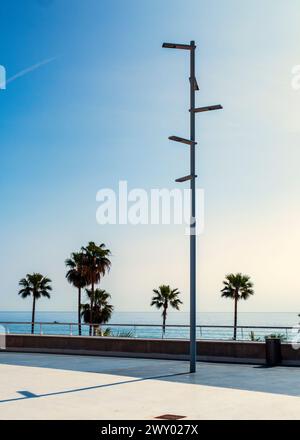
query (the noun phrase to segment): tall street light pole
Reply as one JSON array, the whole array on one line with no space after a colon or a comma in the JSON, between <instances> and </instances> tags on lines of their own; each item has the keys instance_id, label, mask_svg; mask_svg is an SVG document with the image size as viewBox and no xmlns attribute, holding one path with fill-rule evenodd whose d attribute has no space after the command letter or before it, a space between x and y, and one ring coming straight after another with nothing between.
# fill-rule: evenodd
<instances>
[{"instance_id":1,"label":"tall street light pole","mask_svg":"<svg viewBox=\"0 0 300 440\"><path fill-rule=\"evenodd\" d=\"M191 41L189 44L163 43L162 47L166 48L186 50L190 51L190 110L190 139L181 138L177 136L170 136L169 139L173 141L184 143L190 146L190 175L176 179L176 182L182 183L183 182L190 181L191 194L191 209L190 232L190 372L192 373L196 372L197 345L196 338L196 176L196 168L195 164L196 154L195 148L197 144L195 140L195 114L202 112L222 109L222 105L217 105L198 108L195 107L195 92L199 90L195 74L195 52L196 48L195 41Z\"/></svg>"},{"instance_id":2,"label":"tall street light pole","mask_svg":"<svg viewBox=\"0 0 300 440\"><path fill-rule=\"evenodd\" d=\"M196 87L195 68L195 42L191 40L190 61L190 138L192 142L190 149L190 173L192 177L190 182L191 194L191 209L190 232L190 372L192 373L196 371L196 355L197 351L196 336L196 233L196 202L195 179L196 181L195 172L195 115L194 111L195 105L195 91Z\"/></svg>"}]
</instances>

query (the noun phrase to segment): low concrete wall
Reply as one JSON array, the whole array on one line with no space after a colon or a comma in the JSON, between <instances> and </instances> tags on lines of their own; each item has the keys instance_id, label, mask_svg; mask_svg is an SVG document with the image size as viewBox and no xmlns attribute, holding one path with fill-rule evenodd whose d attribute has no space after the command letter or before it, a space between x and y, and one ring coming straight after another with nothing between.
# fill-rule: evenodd
<instances>
[{"instance_id":1,"label":"low concrete wall","mask_svg":"<svg viewBox=\"0 0 300 440\"><path fill-rule=\"evenodd\" d=\"M283 343L282 345L281 343L281 348L282 360L283 364L287 365L291 365L300 366L300 349L297 349L293 348L291 344Z\"/></svg>"},{"instance_id":2,"label":"low concrete wall","mask_svg":"<svg viewBox=\"0 0 300 440\"><path fill-rule=\"evenodd\" d=\"M177 359L181 360L188 359L189 349L189 341L185 340L177 340L141 339L125 338L64 336L32 335L7 335L6 340L6 351L13 351L65 354L117 356L132 357L142 357L172 359ZM216 340L212 341L202 340L197 342L198 356L198 360L213 361L254 363L265 364L265 344L257 342L223 341ZM300 365L300 350L294 350L290 344L282 344L282 354L283 364L287 364Z\"/></svg>"}]
</instances>

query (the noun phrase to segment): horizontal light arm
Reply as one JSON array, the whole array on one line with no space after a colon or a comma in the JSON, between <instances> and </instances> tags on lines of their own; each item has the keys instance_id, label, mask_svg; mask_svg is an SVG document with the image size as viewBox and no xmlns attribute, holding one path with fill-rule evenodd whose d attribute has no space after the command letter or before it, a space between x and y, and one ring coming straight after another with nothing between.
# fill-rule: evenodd
<instances>
[{"instance_id":1,"label":"horizontal light arm","mask_svg":"<svg viewBox=\"0 0 300 440\"><path fill-rule=\"evenodd\" d=\"M186 139L180 137L174 136L170 136L169 139L170 140L177 142L183 143L189 145L196 145L197 143L197 142Z\"/></svg>"},{"instance_id":2,"label":"horizontal light arm","mask_svg":"<svg viewBox=\"0 0 300 440\"><path fill-rule=\"evenodd\" d=\"M190 45L185 44L169 43L163 43L162 47L164 48L179 49L187 50L191 50L192 46ZM194 48L197 46L193 46Z\"/></svg>"},{"instance_id":3,"label":"horizontal light arm","mask_svg":"<svg viewBox=\"0 0 300 440\"><path fill-rule=\"evenodd\" d=\"M197 175L190 175L186 176L179 178L175 180L177 183L181 183L192 180L192 179L197 178Z\"/></svg>"},{"instance_id":4,"label":"horizontal light arm","mask_svg":"<svg viewBox=\"0 0 300 440\"><path fill-rule=\"evenodd\" d=\"M210 106L202 107L198 108L190 109L191 112L196 113L205 112L207 111L220 110L224 108L220 105L212 105L214 106Z\"/></svg>"}]
</instances>

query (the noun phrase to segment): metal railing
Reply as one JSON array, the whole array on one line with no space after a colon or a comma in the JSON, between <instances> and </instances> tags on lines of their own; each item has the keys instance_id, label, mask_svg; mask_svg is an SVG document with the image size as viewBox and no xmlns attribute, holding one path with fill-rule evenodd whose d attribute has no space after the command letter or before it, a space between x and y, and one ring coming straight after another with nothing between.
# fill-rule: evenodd
<instances>
[{"instance_id":1,"label":"metal railing","mask_svg":"<svg viewBox=\"0 0 300 440\"><path fill-rule=\"evenodd\" d=\"M189 339L189 325L182 325L167 324L164 332L161 324L105 324L105 325L68 322L34 322L34 334L43 335L50 335L87 336L91 333L95 336L126 337L130 338L177 339ZM251 341L264 342L265 336L275 335L280 337L284 341L288 342L292 341L295 336L295 330L297 333L297 328L293 327L279 326L237 326L237 333L236 340L243 341ZM197 325L197 339L212 340L232 340L234 328L228 325ZM11 334L31 334L33 322L0 322L0 324L6 333Z\"/></svg>"}]
</instances>

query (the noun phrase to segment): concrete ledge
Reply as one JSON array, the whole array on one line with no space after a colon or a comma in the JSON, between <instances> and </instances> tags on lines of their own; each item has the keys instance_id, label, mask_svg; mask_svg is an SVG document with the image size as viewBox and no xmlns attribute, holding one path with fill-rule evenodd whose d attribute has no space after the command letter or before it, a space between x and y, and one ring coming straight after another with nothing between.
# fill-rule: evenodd
<instances>
[{"instance_id":1,"label":"concrete ledge","mask_svg":"<svg viewBox=\"0 0 300 440\"><path fill-rule=\"evenodd\" d=\"M68 354L102 356L109 356L164 359L183 360L188 359L189 353L189 340L153 339L117 338L107 337L61 336L39 335L13 335L11 334L6 336L6 351L63 354ZM247 363L265 364L265 344L260 342L252 342L209 340L199 340L197 344L198 355L197 360L202 361ZM283 365L300 365L300 350L294 350L290 344L282 344L282 353Z\"/></svg>"}]
</instances>

